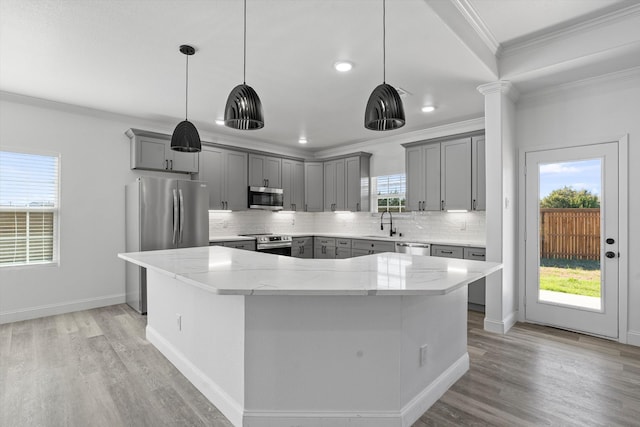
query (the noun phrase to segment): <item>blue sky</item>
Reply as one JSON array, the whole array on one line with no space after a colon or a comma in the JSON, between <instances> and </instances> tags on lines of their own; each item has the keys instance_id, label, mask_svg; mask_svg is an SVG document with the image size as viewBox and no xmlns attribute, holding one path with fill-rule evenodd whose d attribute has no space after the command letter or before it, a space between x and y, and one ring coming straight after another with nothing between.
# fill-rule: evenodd
<instances>
[{"instance_id":1,"label":"blue sky","mask_svg":"<svg viewBox=\"0 0 640 427\"><path fill-rule=\"evenodd\" d=\"M540 164L539 176L540 190L540 199L545 197L552 191L567 186L579 190L585 189L594 194L600 196L601 192L601 159L592 159L588 160L576 161L569 162Z\"/></svg>"}]
</instances>

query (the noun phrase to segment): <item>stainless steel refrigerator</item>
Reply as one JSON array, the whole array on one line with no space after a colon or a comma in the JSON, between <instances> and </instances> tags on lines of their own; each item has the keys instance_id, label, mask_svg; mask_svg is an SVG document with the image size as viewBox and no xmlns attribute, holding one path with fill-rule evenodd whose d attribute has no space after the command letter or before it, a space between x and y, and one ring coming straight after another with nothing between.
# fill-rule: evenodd
<instances>
[{"instance_id":1,"label":"stainless steel refrigerator","mask_svg":"<svg viewBox=\"0 0 640 427\"><path fill-rule=\"evenodd\" d=\"M204 246L208 245L209 223L208 219L209 195L206 182L148 177L140 177L126 187L126 251L131 252ZM146 269L126 262L126 303L142 314L147 312L146 295Z\"/></svg>"}]
</instances>

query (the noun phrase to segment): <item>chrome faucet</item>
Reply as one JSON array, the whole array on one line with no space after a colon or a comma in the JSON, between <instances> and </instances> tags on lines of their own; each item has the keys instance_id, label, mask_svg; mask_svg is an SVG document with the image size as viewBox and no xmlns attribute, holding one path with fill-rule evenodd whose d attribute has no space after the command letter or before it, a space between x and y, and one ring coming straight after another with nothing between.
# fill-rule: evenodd
<instances>
[{"instance_id":1,"label":"chrome faucet","mask_svg":"<svg viewBox=\"0 0 640 427\"><path fill-rule=\"evenodd\" d=\"M396 234L396 230L393 227L392 215L390 211L388 210L387 210L382 213L381 218L380 227L381 225L381 230L384 230L384 225L383 220L385 213L388 213L390 218L389 223L390 232L389 233L390 237L393 237L394 234Z\"/></svg>"}]
</instances>

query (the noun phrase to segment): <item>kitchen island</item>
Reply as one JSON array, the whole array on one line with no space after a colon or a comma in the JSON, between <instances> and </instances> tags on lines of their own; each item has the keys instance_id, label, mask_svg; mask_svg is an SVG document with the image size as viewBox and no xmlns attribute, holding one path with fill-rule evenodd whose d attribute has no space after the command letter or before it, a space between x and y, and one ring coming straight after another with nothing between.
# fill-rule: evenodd
<instances>
[{"instance_id":1,"label":"kitchen island","mask_svg":"<svg viewBox=\"0 0 640 427\"><path fill-rule=\"evenodd\" d=\"M301 259L213 246L207 247L119 254L122 259L147 268L148 300L147 338L236 426L260 427L273 426L410 426L456 381L468 370L469 362L466 346L467 284L500 269L502 265L495 263L386 253L341 260Z\"/></svg>"}]
</instances>

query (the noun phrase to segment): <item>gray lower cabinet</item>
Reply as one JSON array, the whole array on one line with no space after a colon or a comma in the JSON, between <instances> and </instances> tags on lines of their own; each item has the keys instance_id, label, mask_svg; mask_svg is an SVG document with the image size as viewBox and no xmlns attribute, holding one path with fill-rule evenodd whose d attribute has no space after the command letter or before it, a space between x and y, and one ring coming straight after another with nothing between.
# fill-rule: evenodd
<instances>
[{"instance_id":1,"label":"gray lower cabinet","mask_svg":"<svg viewBox=\"0 0 640 427\"><path fill-rule=\"evenodd\" d=\"M318 237L314 237L314 258L319 259L336 259L336 238Z\"/></svg>"},{"instance_id":2,"label":"gray lower cabinet","mask_svg":"<svg viewBox=\"0 0 640 427\"><path fill-rule=\"evenodd\" d=\"M256 242L248 240L241 240L239 241L228 241L214 242L210 242L209 246L221 246L244 250L255 251L256 249Z\"/></svg>"},{"instance_id":3,"label":"gray lower cabinet","mask_svg":"<svg viewBox=\"0 0 640 427\"><path fill-rule=\"evenodd\" d=\"M284 210L299 211L304 211L305 196L305 170L303 162L287 159L282 159L282 178L283 200Z\"/></svg>"},{"instance_id":4,"label":"gray lower cabinet","mask_svg":"<svg viewBox=\"0 0 640 427\"><path fill-rule=\"evenodd\" d=\"M292 239L292 256L300 258L313 258L313 248L313 237L309 236L303 237L297 237Z\"/></svg>"},{"instance_id":5,"label":"gray lower cabinet","mask_svg":"<svg viewBox=\"0 0 640 427\"><path fill-rule=\"evenodd\" d=\"M210 210L248 210L247 159L247 153L234 151L212 146L203 145L200 154L200 171L197 178L208 183Z\"/></svg>"},{"instance_id":6,"label":"gray lower cabinet","mask_svg":"<svg viewBox=\"0 0 640 427\"><path fill-rule=\"evenodd\" d=\"M336 242L335 259L346 259L352 257L352 243L351 239L336 238Z\"/></svg>"},{"instance_id":7,"label":"gray lower cabinet","mask_svg":"<svg viewBox=\"0 0 640 427\"><path fill-rule=\"evenodd\" d=\"M431 250L431 256L464 259L485 260L485 249L481 248L472 248L444 245L432 245ZM472 310L484 312L485 300L485 279L483 278L468 284L468 307Z\"/></svg>"},{"instance_id":8,"label":"gray lower cabinet","mask_svg":"<svg viewBox=\"0 0 640 427\"><path fill-rule=\"evenodd\" d=\"M324 181L323 176L323 162L305 162L304 167L304 172L305 200L304 211L311 212L323 212L323 197L324 199L323 185Z\"/></svg>"},{"instance_id":9,"label":"gray lower cabinet","mask_svg":"<svg viewBox=\"0 0 640 427\"><path fill-rule=\"evenodd\" d=\"M353 257L358 256L381 253L386 252L395 252L395 242L391 241L363 240L357 239L353 239L351 249Z\"/></svg>"},{"instance_id":10,"label":"gray lower cabinet","mask_svg":"<svg viewBox=\"0 0 640 427\"><path fill-rule=\"evenodd\" d=\"M128 129L126 135L131 139L131 168L136 169L155 170L180 173L197 173L199 169L199 153L187 153L171 150L170 145L171 137L168 135L136 129Z\"/></svg>"},{"instance_id":11,"label":"gray lower cabinet","mask_svg":"<svg viewBox=\"0 0 640 427\"><path fill-rule=\"evenodd\" d=\"M485 277L469 284L468 300L470 308L475 310L484 312L486 288L486 282ZM464 259L485 261L486 257L486 250L483 248L464 248Z\"/></svg>"}]
</instances>

